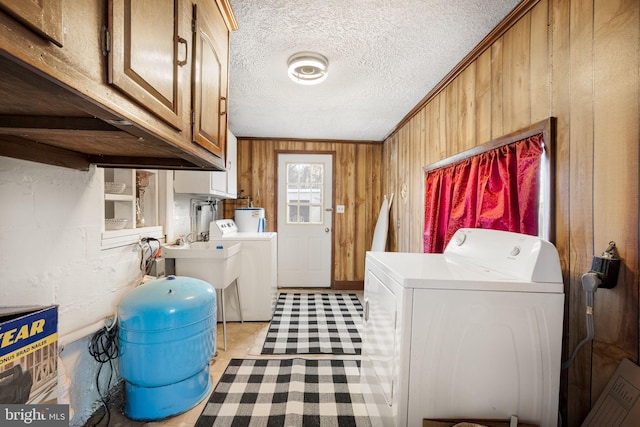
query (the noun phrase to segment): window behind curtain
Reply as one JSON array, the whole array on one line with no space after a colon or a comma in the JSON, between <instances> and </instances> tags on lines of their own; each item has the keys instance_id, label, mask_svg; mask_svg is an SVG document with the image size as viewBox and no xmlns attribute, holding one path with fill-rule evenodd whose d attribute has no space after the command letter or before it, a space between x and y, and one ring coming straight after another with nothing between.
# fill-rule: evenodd
<instances>
[{"instance_id":1,"label":"window behind curtain","mask_svg":"<svg viewBox=\"0 0 640 427\"><path fill-rule=\"evenodd\" d=\"M433 165L425 169L424 253L441 253L458 228L487 228L540 236L549 239L550 217L550 172L548 151L551 125L551 120L533 126L522 132L525 136L518 140L516 134L497 140ZM541 124L547 125L549 129L540 128Z\"/></svg>"}]
</instances>

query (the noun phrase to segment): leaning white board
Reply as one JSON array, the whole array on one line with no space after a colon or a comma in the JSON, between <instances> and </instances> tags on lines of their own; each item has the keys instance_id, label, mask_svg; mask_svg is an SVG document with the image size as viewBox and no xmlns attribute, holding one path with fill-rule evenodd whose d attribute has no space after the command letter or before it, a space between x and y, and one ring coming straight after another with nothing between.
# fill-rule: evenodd
<instances>
[{"instance_id":1,"label":"leaning white board","mask_svg":"<svg viewBox=\"0 0 640 427\"><path fill-rule=\"evenodd\" d=\"M389 212L391 204L392 203L394 194L392 193L389 202L387 199L385 194L378 218L374 231L371 251L386 251L386 243L388 231Z\"/></svg>"}]
</instances>

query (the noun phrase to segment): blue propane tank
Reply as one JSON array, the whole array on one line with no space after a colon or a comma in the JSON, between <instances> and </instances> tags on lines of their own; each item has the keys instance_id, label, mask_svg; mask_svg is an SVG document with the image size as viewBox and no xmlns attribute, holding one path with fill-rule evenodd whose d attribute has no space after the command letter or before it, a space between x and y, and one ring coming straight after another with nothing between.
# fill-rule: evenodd
<instances>
[{"instance_id":1,"label":"blue propane tank","mask_svg":"<svg viewBox=\"0 0 640 427\"><path fill-rule=\"evenodd\" d=\"M195 406L208 395L212 388L208 364L214 355L216 346L216 296L214 288L205 281L186 277L169 276L146 283L134 289L124 297L118 307L119 370L125 382L125 414L133 420L156 420L179 414Z\"/></svg>"}]
</instances>

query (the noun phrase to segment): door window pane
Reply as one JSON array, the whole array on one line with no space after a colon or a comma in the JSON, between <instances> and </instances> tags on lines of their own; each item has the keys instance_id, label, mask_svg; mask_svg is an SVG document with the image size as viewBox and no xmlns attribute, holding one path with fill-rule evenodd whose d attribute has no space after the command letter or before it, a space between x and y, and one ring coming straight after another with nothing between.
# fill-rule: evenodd
<instances>
[{"instance_id":1,"label":"door window pane","mask_svg":"<svg viewBox=\"0 0 640 427\"><path fill-rule=\"evenodd\" d=\"M287 163L287 223L292 224L322 224L324 221L323 216L324 196L323 192L324 180L324 164L320 163Z\"/></svg>"},{"instance_id":2,"label":"door window pane","mask_svg":"<svg viewBox=\"0 0 640 427\"><path fill-rule=\"evenodd\" d=\"M309 217L310 215L310 222L313 223L322 223L322 208L319 206L310 206Z\"/></svg>"}]
</instances>

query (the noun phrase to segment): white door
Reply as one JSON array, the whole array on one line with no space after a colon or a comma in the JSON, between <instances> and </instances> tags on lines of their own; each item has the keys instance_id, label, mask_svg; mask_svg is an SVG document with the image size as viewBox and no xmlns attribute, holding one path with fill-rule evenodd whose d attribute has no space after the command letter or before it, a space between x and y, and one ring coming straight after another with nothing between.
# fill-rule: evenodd
<instances>
[{"instance_id":1,"label":"white door","mask_svg":"<svg viewBox=\"0 0 640 427\"><path fill-rule=\"evenodd\" d=\"M278 154L278 217L277 221L278 243L278 286L283 287L331 287L332 229L332 170L333 156L329 154Z\"/></svg>"}]
</instances>

